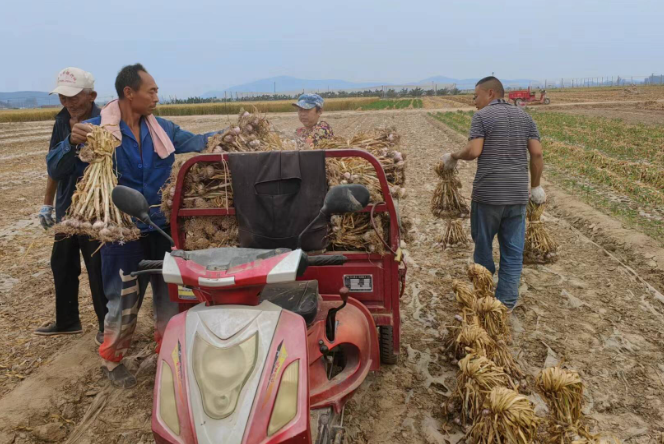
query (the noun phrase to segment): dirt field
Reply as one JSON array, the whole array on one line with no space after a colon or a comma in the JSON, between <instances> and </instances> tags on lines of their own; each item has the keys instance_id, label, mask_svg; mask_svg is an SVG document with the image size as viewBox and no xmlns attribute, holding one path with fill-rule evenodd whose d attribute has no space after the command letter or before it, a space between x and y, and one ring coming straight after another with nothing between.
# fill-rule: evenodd
<instances>
[{"instance_id":1,"label":"dirt field","mask_svg":"<svg viewBox=\"0 0 664 444\"><path fill-rule=\"evenodd\" d=\"M583 88L570 88L561 90L551 89L547 91L547 95L551 98L552 103L575 103L605 101L632 101L655 100L664 99L664 87L660 86L625 86L621 87Z\"/></svg>"},{"instance_id":2,"label":"dirt field","mask_svg":"<svg viewBox=\"0 0 664 444\"><path fill-rule=\"evenodd\" d=\"M533 376L546 364L562 361L579 372L587 387L586 411L595 430L613 434L625 443L660 443L664 428L664 252L642 234L622 228L620 224L558 189L553 183L544 184L552 202L546 217L547 228L561 245L559 259L554 265L525 267L521 287L521 303L511 317L515 337L512 349L524 371ZM83 336L43 339L32 335L33 329L53 316L53 293L49 259L53 238L36 223L45 183L44 157L52 122L0 125L0 260L0 444L48 442L152 443L150 428L154 366L150 304L144 304L130 362L131 369L139 371L139 387L128 391L115 391L101 378L93 338L96 329L85 273L81 285L81 317L87 332ZM464 432L443 414L443 405L454 388L457 368L445 359L441 344L455 313L451 291L452 278L465 279L465 270L472 256L472 245L444 250L433 241L444 225L429 214L429 200L436 183L431 164L445 152L462 147L465 138L417 110L342 113L325 115L337 134L347 136L376 126L395 125L403 137L404 152L408 154L408 195L401 204L414 222L412 242L407 246L409 269L407 290L402 300L402 343L400 364L370 376L350 403L346 418L351 443L457 443ZM228 126L227 116L173 118L178 124L196 133ZM279 115L270 119L278 129L291 133L297 125L296 115ZM464 193L469 195L475 164L461 164Z\"/></svg>"}]
</instances>

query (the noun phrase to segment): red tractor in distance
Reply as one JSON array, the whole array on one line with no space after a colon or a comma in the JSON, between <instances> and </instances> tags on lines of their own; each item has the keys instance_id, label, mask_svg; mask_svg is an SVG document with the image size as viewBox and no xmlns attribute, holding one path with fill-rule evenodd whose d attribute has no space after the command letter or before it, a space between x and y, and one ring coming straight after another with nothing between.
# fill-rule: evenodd
<instances>
[{"instance_id":1,"label":"red tractor in distance","mask_svg":"<svg viewBox=\"0 0 664 444\"><path fill-rule=\"evenodd\" d=\"M541 90L540 98L538 100L536 97L536 93L531 91L530 86L527 90L523 90L511 91L508 96L509 100L513 102L516 106L524 106L528 103L541 103L547 106L550 102L550 99L546 97L546 90Z\"/></svg>"}]
</instances>

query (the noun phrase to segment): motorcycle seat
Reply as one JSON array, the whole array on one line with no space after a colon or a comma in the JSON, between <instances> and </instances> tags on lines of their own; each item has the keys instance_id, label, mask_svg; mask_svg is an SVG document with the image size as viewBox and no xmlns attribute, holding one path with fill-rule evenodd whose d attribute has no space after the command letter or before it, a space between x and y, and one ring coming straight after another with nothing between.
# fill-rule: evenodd
<instances>
[{"instance_id":1,"label":"motorcycle seat","mask_svg":"<svg viewBox=\"0 0 664 444\"><path fill-rule=\"evenodd\" d=\"M269 284L264 287L259 297L259 302L268 301L282 308L302 316L308 326L313 322L318 311L319 301L321 298L318 292L318 282L314 280L308 281L300 281L285 283Z\"/></svg>"},{"instance_id":2,"label":"motorcycle seat","mask_svg":"<svg viewBox=\"0 0 664 444\"><path fill-rule=\"evenodd\" d=\"M230 248L214 248L196 251L185 251L183 254L185 260L190 260L210 270L221 271L237 266L253 262L260 259L266 259L272 257L291 251L288 249L270 249Z\"/></svg>"}]
</instances>

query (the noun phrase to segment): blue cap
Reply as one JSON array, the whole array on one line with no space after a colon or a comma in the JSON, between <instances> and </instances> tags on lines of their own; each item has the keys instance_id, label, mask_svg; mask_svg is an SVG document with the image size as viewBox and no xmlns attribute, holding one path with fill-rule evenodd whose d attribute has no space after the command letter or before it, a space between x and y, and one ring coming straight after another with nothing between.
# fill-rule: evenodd
<instances>
[{"instance_id":1,"label":"blue cap","mask_svg":"<svg viewBox=\"0 0 664 444\"><path fill-rule=\"evenodd\" d=\"M297 103L293 103L294 106L305 109L312 109L316 107L322 108L324 103L323 99L320 95L316 94L302 94L298 99Z\"/></svg>"}]
</instances>

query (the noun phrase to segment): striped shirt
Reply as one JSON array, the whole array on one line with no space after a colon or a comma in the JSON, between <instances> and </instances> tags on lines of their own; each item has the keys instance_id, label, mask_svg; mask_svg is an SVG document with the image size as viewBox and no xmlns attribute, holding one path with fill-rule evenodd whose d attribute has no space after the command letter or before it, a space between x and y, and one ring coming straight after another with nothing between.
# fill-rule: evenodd
<instances>
[{"instance_id":1,"label":"striped shirt","mask_svg":"<svg viewBox=\"0 0 664 444\"><path fill-rule=\"evenodd\" d=\"M478 159L477 170L473 185L472 200L478 202L495 205L506 205L527 204L529 197L529 181L527 147L529 139L541 139L537 127L531 116L522 109L512 105L502 99L492 101L489 105L475 113L472 119L469 135L469 140L484 138L483 149Z\"/></svg>"}]
</instances>

